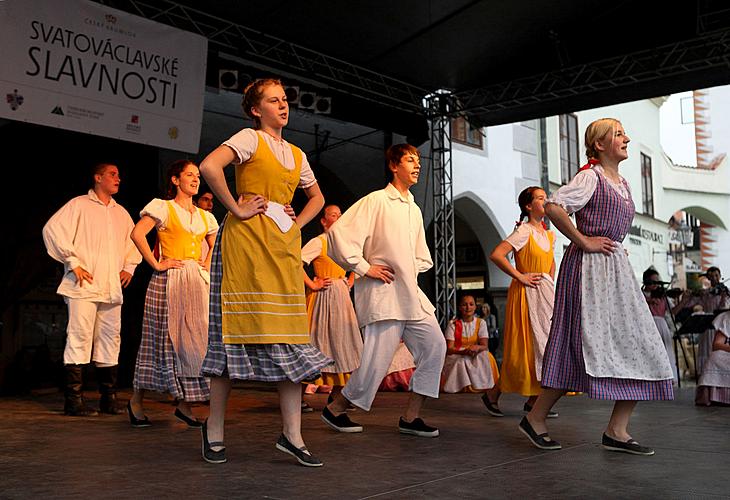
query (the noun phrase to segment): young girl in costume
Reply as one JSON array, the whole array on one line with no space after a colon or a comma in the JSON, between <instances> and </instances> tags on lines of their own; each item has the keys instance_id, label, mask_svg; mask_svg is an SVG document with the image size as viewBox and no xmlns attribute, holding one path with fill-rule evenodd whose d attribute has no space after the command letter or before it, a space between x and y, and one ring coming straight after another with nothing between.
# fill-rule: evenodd
<instances>
[{"instance_id":1,"label":"young girl in costume","mask_svg":"<svg viewBox=\"0 0 730 500\"><path fill-rule=\"evenodd\" d=\"M153 199L140 213L141 218L132 231L131 237L145 260L154 270L146 294L141 343L137 357L134 381L134 394L127 407L132 427L146 427L151 424L144 414L143 399L145 390L171 393L179 402L174 415L192 428L201 425L194 417L189 403L209 400L209 382L199 374L207 346L210 255L203 260L202 241L213 244L218 225L212 214L193 205L192 198L198 191L200 180L199 168L188 160L178 160L170 166L167 173L168 183L167 199ZM157 230L160 250L159 259L154 256L146 237L153 228Z\"/></svg>"},{"instance_id":2,"label":"young girl in costume","mask_svg":"<svg viewBox=\"0 0 730 500\"><path fill-rule=\"evenodd\" d=\"M642 455L653 455L655 450L635 442L628 431L630 416L638 400L671 400L673 373L663 343L621 243L631 227L635 209L628 182L619 174L619 163L628 158L627 148L630 141L619 121L609 118L595 121L588 126L585 135L586 155L590 161L569 184L560 188L546 204L546 215L571 242L563 257L557 282L553 320L544 358L542 380L543 390L530 413L521 422L519 428L535 446L544 449L560 449L560 444L549 437L545 422L549 410L566 391L580 391L595 399L615 400L614 410L602 437L604 449ZM576 226L570 221L569 214L575 214Z\"/></svg>"},{"instance_id":3,"label":"young girl in costume","mask_svg":"<svg viewBox=\"0 0 730 500\"><path fill-rule=\"evenodd\" d=\"M488 349L489 332L485 320L476 316L476 304L474 296L466 294L461 297L459 303L459 317L448 325L445 334L447 345L447 354L443 369L442 382L442 391L449 393L454 393L463 391L476 392L484 392L482 399L490 415L500 417L504 415L495 405L499 396L499 390L496 385L499 379L499 374L496 361Z\"/></svg>"},{"instance_id":4,"label":"young girl in costume","mask_svg":"<svg viewBox=\"0 0 730 500\"><path fill-rule=\"evenodd\" d=\"M211 306L208 351L201 371L211 378L210 418L202 427L203 458L210 463L225 463L224 416L232 379L265 381L277 384L284 430L276 443L276 448L295 457L301 465L319 467L323 463L308 452L301 435L301 381L319 378L320 370L333 362L310 344L302 274L300 228L316 216L324 204L324 199L304 153L281 137L289 118L287 98L280 80L260 79L246 87L242 110L255 121L255 129L242 129L207 156L201 164L202 173L216 197L229 211L216 239L211 266ZM309 199L296 218L289 204L297 187L302 188ZM235 164L236 198L229 191L223 171L231 163Z\"/></svg>"},{"instance_id":5,"label":"young girl in costume","mask_svg":"<svg viewBox=\"0 0 730 500\"><path fill-rule=\"evenodd\" d=\"M546 193L539 187L531 186L522 191L519 196L520 218L514 231L494 249L490 258L500 269L513 278L508 291L503 338L504 343L500 385L500 392L514 392L529 397L524 406L524 411L530 411L540 391L540 378L543 354L549 331L554 297L553 279L555 270L554 253L555 234L548 230L543 222ZM510 252L514 254L515 267L506 259ZM557 413L551 412L550 417L558 417Z\"/></svg>"},{"instance_id":6,"label":"young girl in costume","mask_svg":"<svg viewBox=\"0 0 730 500\"><path fill-rule=\"evenodd\" d=\"M315 381L316 385L327 385L333 387L327 402L333 400L348 380L351 372L359 366L363 343L350 295L350 290L354 282L354 272L347 277L345 271L327 255L327 230L341 217L341 209L336 205L328 205L324 210L320 223L324 232L311 240L302 248L302 260L304 264L312 264L315 275L314 279L310 279L307 273L303 272L304 281L307 288L307 308L311 340L313 345L335 361L333 365L323 369L322 378Z\"/></svg>"}]
</instances>

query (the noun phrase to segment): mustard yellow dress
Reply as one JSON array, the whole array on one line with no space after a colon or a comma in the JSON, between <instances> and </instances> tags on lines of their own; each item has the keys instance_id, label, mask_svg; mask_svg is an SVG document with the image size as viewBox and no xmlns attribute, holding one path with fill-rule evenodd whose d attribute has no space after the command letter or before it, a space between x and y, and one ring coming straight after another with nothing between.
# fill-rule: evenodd
<instances>
[{"instance_id":1,"label":"mustard yellow dress","mask_svg":"<svg viewBox=\"0 0 730 500\"><path fill-rule=\"evenodd\" d=\"M525 287L522 283L513 279L508 290L503 339L504 343L502 364L500 368L500 392L512 392L527 396L539 395L541 388L540 377L536 370L535 344L530 319ZM555 235L550 231L546 231L549 242L549 249L545 250L538 244L531 231L524 246L514 253L516 269L522 273L550 273L554 262L554 245ZM542 321L551 321L549 316Z\"/></svg>"},{"instance_id":2,"label":"mustard yellow dress","mask_svg":"<svg viewBox=\"0 0 730 500\"><path fill-rule=\"evenodd\" d=\"M331 360L310 344L303 282L301 276L301 232L295 223L286 231L282 231L271 216L260 214L242 222L229 213L221 226L212 255L209 335L208 350L201 371L207 375L272 382L286 380L297 382L318 378L321 369L331 364ZM278 160L261 136L257 134L258 144L252 156L235 168L236 192L246 198L262 194L270 203L289 204L300 179L301 166L304 156L300 149L285 142L283 147L290 147L294 158L294 169L287 168Z\"/></svg>"}]
</instances>

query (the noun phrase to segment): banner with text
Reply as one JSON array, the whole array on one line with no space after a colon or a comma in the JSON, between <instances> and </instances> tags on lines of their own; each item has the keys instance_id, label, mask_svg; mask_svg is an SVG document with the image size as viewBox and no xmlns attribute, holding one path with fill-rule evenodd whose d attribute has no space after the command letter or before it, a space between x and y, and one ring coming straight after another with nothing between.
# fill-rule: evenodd
<instances>
[{"instance_id":1,"label":"banner with text","mask_svg":"<svg viewBox=\"0 0 730 500\"><path fill-rule=\"evenodd\" d=\"M193 153L198 152L204 100L207 46L206 38L95 3L82 0L0 0L0 45L3 55L0 67L0 91L6 97L0 105L0 117L29 122Z\"/></svg>"}]
</instances>

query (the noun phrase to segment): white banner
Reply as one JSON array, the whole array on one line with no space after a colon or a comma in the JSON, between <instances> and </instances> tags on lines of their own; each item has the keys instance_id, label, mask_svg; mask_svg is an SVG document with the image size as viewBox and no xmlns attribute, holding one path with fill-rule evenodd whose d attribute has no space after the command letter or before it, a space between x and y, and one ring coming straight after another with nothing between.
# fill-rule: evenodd
<instances>
[{"instance_id":1,"label":"white banner","mask_svg":"<svg viewBox=\"0 0 730 500\"><path fill-rule=\"evenodd\" d=\"M206 72L207 38L84 0L0 0L0 46L3 52L0 67L0 92L6 97L0 105L1 117L157 146L196 154L199 146Z\"/></svg>"}]
</instances>

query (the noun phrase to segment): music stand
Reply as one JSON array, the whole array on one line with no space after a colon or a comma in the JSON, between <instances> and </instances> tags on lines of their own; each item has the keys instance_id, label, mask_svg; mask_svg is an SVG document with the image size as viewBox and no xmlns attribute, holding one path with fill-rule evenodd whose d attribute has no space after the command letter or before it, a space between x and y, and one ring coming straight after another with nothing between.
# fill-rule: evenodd
<instances>
[{"instance_id":1,"label":"music stand","mask_svg":"<svg viewBox=\"0 0 730 500\"><path fill-rule=\"evenodd\" d=\"M712 322L716 315L713 313L694 313L683 322L681 327L676 332L674 337L675 343L675 355L678 373L679 373L678 355L677 346L677 341L681 344L681 337L687 335L703 334L706 330L714 328ZM696 355L694 347L692 349L694 373L695 373L695 382L698 383L699 376L696 364ZM688 361L684 346L682 346L683 355L685 359L685 364Z\"/></svg>"}]
</instances>

